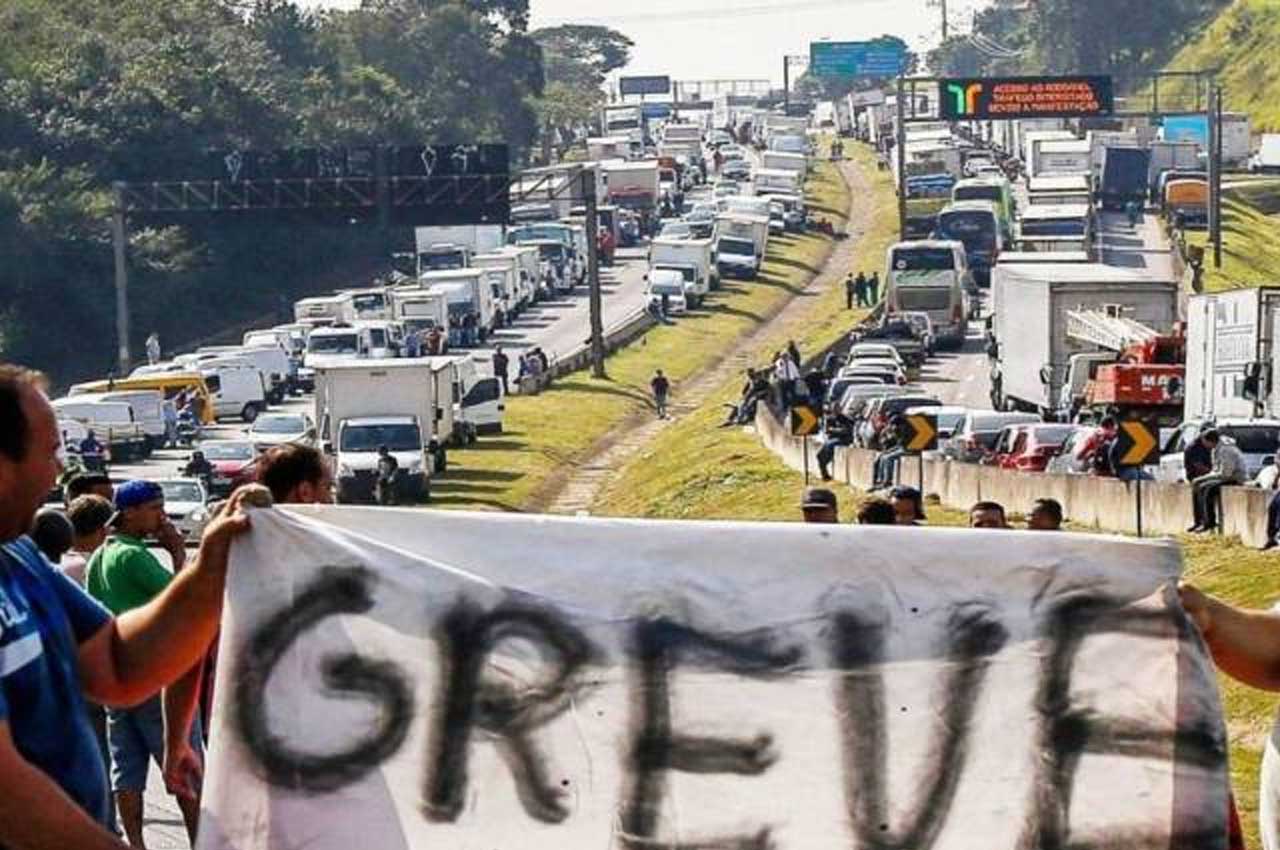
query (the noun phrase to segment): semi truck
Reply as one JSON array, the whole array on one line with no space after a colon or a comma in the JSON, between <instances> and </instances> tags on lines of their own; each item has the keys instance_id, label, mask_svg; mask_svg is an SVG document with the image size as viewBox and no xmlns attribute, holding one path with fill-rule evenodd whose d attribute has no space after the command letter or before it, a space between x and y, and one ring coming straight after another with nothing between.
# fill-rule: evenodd
<instances>
[{"instance_id":1,"label":"semi truck","mask_svg":"<svg viewBox=\"0 0 1280 850\"><path fill-rule=\"evenodd\" d=\"M1187 334L1186 419L1252 418L1280 418L1280 348L1275 344L1280 330L1280 287L1268 286L1192 296L1188 301Z\"/></svg>"},{"instance_id":2,"label":"semi truck","mask_svg":"<svg viewBox=\"0 0 1280 850\"><path fill-rule=\"evenodd\" d=\"M1092 263L1026 264L997 264L993 271L993 329L994 335L991 401L995 409L1031 411L1050 418L1057 414L1073 355L1100 349L1068 334L1068 315L1071 311L1098 310L1139 323L1160 333L1170 332L1177 317L1177 282L1149 278L1143 271Z\"/></svg>"},{"instance_id":3,"label":"semi truck","mask_svg":"<svg viewBox=\"0 0 1280 850\"><path fill-rule=\"evenodd\" d=\"M1151 156L1149 149L1138 147L1108 147L1103 150L1101 178L1098 193L1098 200L1104 210L1121 210L1130 202L1144 204L1148 194L1148 179Z\"/></svg>"}]
</instances>

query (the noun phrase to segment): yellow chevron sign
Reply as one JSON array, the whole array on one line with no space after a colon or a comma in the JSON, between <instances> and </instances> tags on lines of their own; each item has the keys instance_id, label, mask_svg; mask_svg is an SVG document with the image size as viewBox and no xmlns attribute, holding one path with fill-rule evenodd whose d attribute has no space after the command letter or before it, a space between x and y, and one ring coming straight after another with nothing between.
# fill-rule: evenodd
<instances>
[{"instance_id":1,"label":"yellow chevron sign","mask_svg":"<svg viewBox=\"0 0 1280 850\"><path fill-rule=\"evenodd\" d=\"M790 420L791 432L793 436L809 436L819 431L820 419L818 412L813 408L806 405L792 407L790 411Z\"/></svg>"},{"instance_id":2,"label":"yellow chevron sign","mask_svg":"<svg viewBox=\"0 0 1280 850\"><path fill-rule=\"evenodd\" d=\"M908 453L919 453L936 449L938 441L937 417L923 414L907 415L906 420L913 433L904 446Z\"/></svg>"},{"instance_id":3,"label":"yellow chevron sign","mask_svg":"<svg viewBox=\"0 0 1280 850\"><path fill-rule=\"evenodd\" d=\"M1118 445L1119 464L1123 466L1141 466L1156 462L1158 458L1158 442L1157 433L1145 422L1135 420L1121 422L1119 426Z\"/></svg>"}]
</instances>

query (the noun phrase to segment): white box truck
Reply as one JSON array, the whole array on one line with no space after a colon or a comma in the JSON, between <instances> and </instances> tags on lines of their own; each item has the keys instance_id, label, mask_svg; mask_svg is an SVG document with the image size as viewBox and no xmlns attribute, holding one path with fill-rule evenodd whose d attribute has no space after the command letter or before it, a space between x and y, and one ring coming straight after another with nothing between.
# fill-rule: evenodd
<instances>
[{"instance_id":1,"label":"white box truck","mask_svg":"<svg viewBox=\"0 0 1280 850\"><path fill-rule=\"evenodd\" d=\"M769 170L787 171L802 175L807 171L807 159L804 155L775 151L763 151L762 156L762 168Z\"/></svg>"},{"instance_id":2,"label":"white box truck","mask_svg":"<svg viewBox=\"0 0 1280 850\"><path fill-rule=\"evenodd\" d=\"M483 343L496 327L496 311L491 287L484 270L475 268L433 272L422 275L419 279L423 287L429 291L442 293L446 299L449 311L451 344L458 346ZM467 335L462 331L469 326L474 327L474 333L464 340Z\"/></svg>"},{"instance_id":3,"label":"white box truck","mask_svg":"<svg viewBox=\"0 0 1280 850\"><path fill-rule=\"evenodd\" d=\"M649 273L663 269L678 271L684 280L686 304L694 308L699 307L712 289L717 288L719 282L714 260L715 251L712 240L679 240L658 238L651 242L649 256Z\"/></svg>"},{"instance_id":4,"label":"white box truck","mask_svg":"<svg viewBox=\"0 0 1280 850\"><path fill-rule=\"evenodd\" d=\"M314 325L321 324L331 324L341 319L342 313L342 297L335 295L303 298L295 303L294 310L295 322L306 322Z\"/></svg>"},{"instance_id":5,"label":"white box truck","mask_svg":"<svg viewBox=\"0 0 1280 850\"><path fill-rule=\"evenodd\" d=\"M1047 417L1056 413L1064 383L1070 380L1068 372L1072 355L1097 349L1067 336L1069 310L1106 310L1164 333L1170 331L1177 318L1177 282L1152 279L1139 270L1088 263L1064 264L1030 264L996 265L993 271L993 309L996 344L991 393L992 405L998 409L1032 411Z\"/></svg>"},{"instance_id":6,"label":"white box truck","mask_svg":"<svg viewBox=\"0 0 1280 850\"><path fill-rule=\"evenodd\" d=\"M756 196L779 194L800 194L803 190L803 177L801 172L784 169L761 168L756 170L752 176L752 183L754 192Z\"/></svg>"},{"instance_id":7,"label":"white box truck","mask_svg":"<svg viewBox=\"0 0 1280 850\"><path fill-rule=\"evenodd\" d=\"M1280 347L1276 344L1280 330L1280 286L1241 289L1191 297L1188 302L1185 407L1185 419L1258 418L1280 418Z\"/></svg>"},{"instance_id":8,"label":"white box truck","mask_svg":"<svg viewBox=\"0 0 1280 850\"><path fill-rule=\"evenodd\" d=\"M473 260L474 267L485 269L508 269L512 275L515 288L515 313L521 312L535 301L538 293L540 272L540 259L538 249L516 246L504 246L493 251L477 255Z\"/></svg>"},{"instance_id":9,"label":"white box truck","mask_svg":"<svg viewBox=\"0 0 1280 850\"><path fill-rule=\"evenodd\" d=\"M335 362L316 369L315 418L324 452L333 457L338 501L344 503L372 501L375 495L379 447L385 445L398 464L401 499L428 500L436 456L441 447L436 424L444 415L437 397L432 363L423 359Z\"/></svg>"},{"instance_id":10,"label":"white box truck","mask_svg":"<svg viewBox=\"0 0 1280 850\"><path fill-rule=\"evenodd\" d=\"M404 326L406 336L439 327L442 334L441 343L443 347L440 353L444 353L448 346L448 305L446 297L441 293L435 293L419 288L396 289L392 293L392 304L393 318Z\"/></svg>"},{"instance_id":11,"label":"white box truck","mask_svg":"<svg viewBox=\"0 0 1280 850\"><path fill-rule=\"evenodd\" d=\"M721 278L730 276L748 279L754 279L762 267L767 249L769 230L769 219L765 217L724 214L716 217L715 249L719 274Z\"/></svg>"},{"instance_id":12,"label":"white box truck","mask_svg":"<svg viewBox=\"0 0 1280 850\"><path fill-rule=\"evenodd\" d=\"M472 256L501 246L505 241L505 229L502 224L488 225L460 225L415 227L415 237L418 275L428 272L470 267Z\"/></svg>"}]
</instances>

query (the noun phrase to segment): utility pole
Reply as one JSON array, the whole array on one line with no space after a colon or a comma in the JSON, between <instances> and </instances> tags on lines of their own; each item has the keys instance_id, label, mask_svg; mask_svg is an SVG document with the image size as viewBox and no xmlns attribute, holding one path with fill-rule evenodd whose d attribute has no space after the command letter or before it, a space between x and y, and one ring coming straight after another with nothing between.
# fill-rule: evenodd
<instances>
[{"instance_id":1,"label":"utility pole","mask_svg":"<svg viewBox=\"0 0 1280 850\"><path fill-rule=\"evenodd\" d=\"M939 0L941 9L941 37L944 42L948 39L948 19L947 0Z\"/></svg>"},{"instance_id":2,"label":"utility pole","mask_svg":"<svg viewBox=\"0 0 1280 850\"><path fill-rule=\"evenodd\" d=\"M117 183L113 185L113 208L111 222L114 253L117 342L117 363L120 376L128 375L131 361L129 337L130 327L127 291L127 270L126 257L127 239L125 209L122 184Z\"/></svg>"},{"instance_id":3,"label":"utility pole","mask_svg":"<svg viewBox=\"0 0 1280 850\"><path fill-rule=\"evenodd\" d=\"M587 232L591 359L593 378L602 379L607 377L604 364L605 352L602 318L602 301L599 274L598 235L598 215L594 168L583 168L579 173L581 179L585 210L585 225Z\"/></svg>"},{"instance_id":4,"label":"utility pole","mask_svg":"<svg viewBox=\"0 0 1280 850\"><path fill-rule=\"evenodd\" d=\"M1222 210L1223 133L1223 88L1215 82L1215 128L1213 158L1215 164L1214 171L1214 195L1213 202L1215 207L1214 220L1216 226L1213 232L1214 266L1219 269L1222 267L1222 235L1223 231Z\"/></svg>"},{"instance_id":5,"label":"utility pole","mask_svg":"<svg viewBox=\"0 0 1280 850\"><path fill-rule=\"evenodd\" d=\"M784 53L783 64L783 83L784 105L784 115L790 115L790 97L789 95L790 85L789 64L790 56Z\"/></svg>"},{"instance_id":6,"label":"utility pole","mask_svg":"<svg viewBox=\"0 0 1280 850\"><path fill-rule=\"evenodd\" d=\"M905 122L906 118L904 77L899 76L897 80L897 95L896 99L897 119L895 150L898 165L897 174L899 224L900 239L905 239L907 215L905 170L905 145L906 141ZM915 111L915 104L913 103L913 115Z\"/></svg>"}]
</instances>

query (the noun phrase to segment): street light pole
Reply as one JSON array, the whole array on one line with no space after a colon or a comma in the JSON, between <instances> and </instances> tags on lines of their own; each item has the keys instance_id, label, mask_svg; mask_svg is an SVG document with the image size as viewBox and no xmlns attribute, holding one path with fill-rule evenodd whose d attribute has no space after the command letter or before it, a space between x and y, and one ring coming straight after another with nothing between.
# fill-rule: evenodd
<instances>
[{"instance_id":1,"label":"street light pole","mask_svg":"<svg viewBox=\"0 0 1280 850\"><path fill-rule=\"evenodd\" d=\"M783 62L783 83L784 105L784 115L790 115L790 85L789 64L790 56L784 53Z\"/></svg>"},{"instance_id":2,"label":"street light pole","mask_svg":"<svg viewBox=\"0 0 1280 850\"><path fill-rule=\"evenodd\" d=\"M602 315L602 302L599 273L598 238L598 213L594 169L584 167L580 172L585 211L585 225L587 233L588 276L590 319L590 343L593 378L606 379Z\"/></svg>"}]
</instances>

